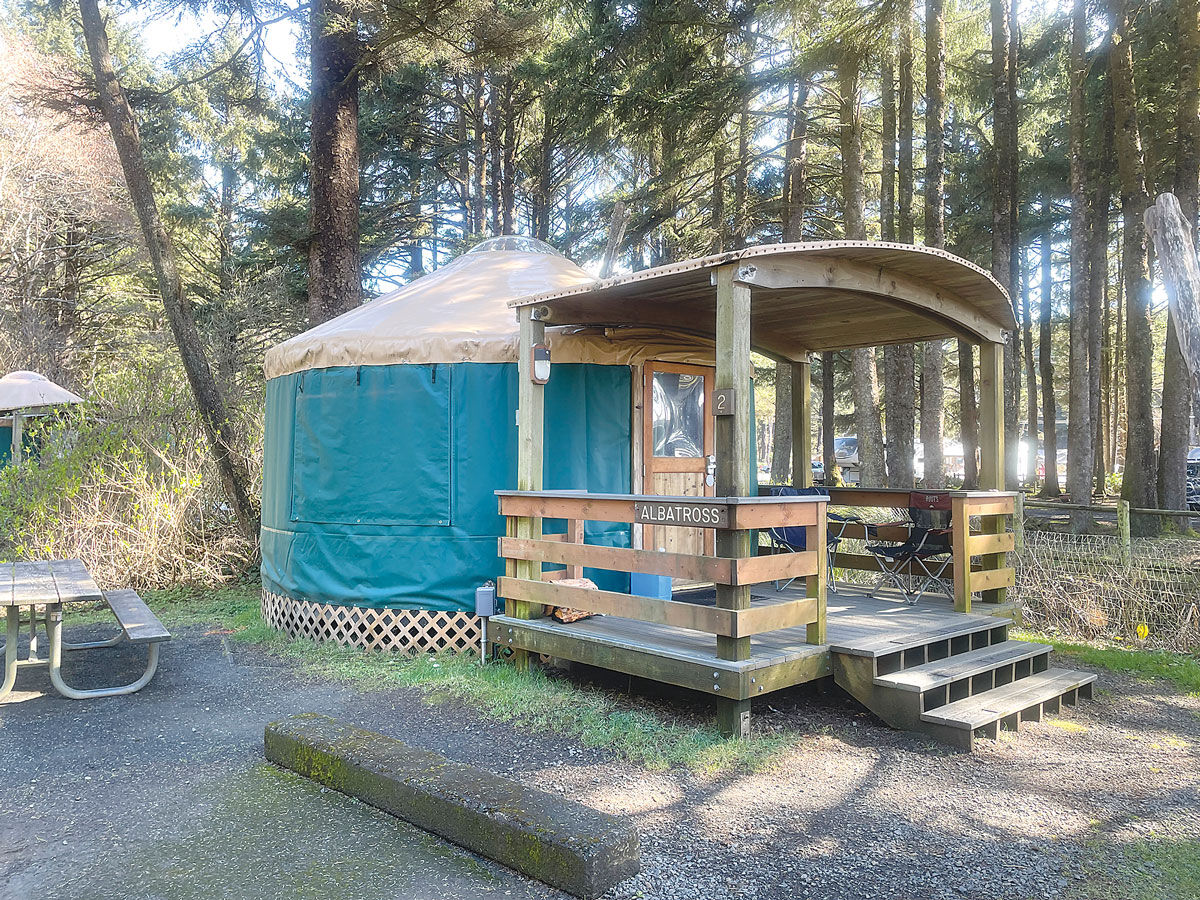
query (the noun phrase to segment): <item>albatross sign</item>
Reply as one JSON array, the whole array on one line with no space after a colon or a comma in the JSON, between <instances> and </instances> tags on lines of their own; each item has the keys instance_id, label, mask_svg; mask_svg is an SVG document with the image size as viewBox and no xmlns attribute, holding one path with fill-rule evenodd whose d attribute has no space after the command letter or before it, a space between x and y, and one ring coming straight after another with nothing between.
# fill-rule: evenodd
<instances>
[{"instance_id":1,"label":"albatross sign","mask_svg":"<svg viewBox=\"0 0 1200 900\"><path fill-rule=\"evenodd\" d=\"M663 502L649 501L635 501L634 506L635 522L647 524L725 529L729 528L729 516L728 505L713 503L667 501Z\"/></svg>"}]
</instances>

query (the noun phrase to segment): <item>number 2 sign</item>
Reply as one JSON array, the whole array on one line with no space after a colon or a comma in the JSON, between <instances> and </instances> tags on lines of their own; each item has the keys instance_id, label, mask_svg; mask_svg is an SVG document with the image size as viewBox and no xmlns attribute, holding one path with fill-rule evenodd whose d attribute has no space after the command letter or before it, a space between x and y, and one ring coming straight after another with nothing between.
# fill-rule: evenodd
<instances>
[{"instance_id":1,"label":"number 2 sign","mask_svg":"<svg viewBox=\"0 0 1200 900\"><path fill-rule=\"evenodd\" d=\"M733 387L732 388L718 389L713 391L713 414L716 416L731 415L735 414L736 391Z\"/></svg>"}]
</instances>

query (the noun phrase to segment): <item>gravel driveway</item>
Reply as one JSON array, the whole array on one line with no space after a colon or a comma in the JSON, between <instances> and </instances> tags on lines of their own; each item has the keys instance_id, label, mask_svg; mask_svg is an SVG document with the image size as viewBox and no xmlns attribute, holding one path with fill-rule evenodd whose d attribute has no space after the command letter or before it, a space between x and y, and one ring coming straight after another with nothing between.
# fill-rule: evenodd
<instances>
[{"instance_id":1,"label":"gravel driveway","mask_svg":"<svg viewBox=\"0 0 1200 900\"><path fill-rule=\"evenodd\" d=\"M86 702L64 701L51 692L43 669L22 670L17 690L0 708L0 896L7 898L367 898L557 898L563 895L447 845L354 801L272 768L262 761L262 727L272 719L302 711L324 712L507 775L531 779L605 811L631 816L642 834L643 872L610 893L610 898L888 898L904 900L1049 898L1074 895L1111 841L1200 838L1200 700L1104 672L1097 700L964 756L884 727L838 695L798 688L756 706L756 728L799 733L761 774L708 776L686 771L651 772L560 737L520 733L450 701L431 706L414 690L360 692L351 686L316 682L258 651L230 647L220 635L192 629L166 646L158 678L138 696ZM68 657L77 680L86 685L98 655ZM130 677L141 669L136 650L108 651ZM641 700L688 718L703 709L660 700Z\"/></svg>"}]
</instances>

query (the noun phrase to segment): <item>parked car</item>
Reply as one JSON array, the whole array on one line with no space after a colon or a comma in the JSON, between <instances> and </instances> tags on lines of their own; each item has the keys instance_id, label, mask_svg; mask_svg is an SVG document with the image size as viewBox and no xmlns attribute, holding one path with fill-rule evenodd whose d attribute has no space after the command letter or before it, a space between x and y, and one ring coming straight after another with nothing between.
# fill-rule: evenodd
<instances>
[{"instance_id":1,"label":"parked car","mask_svg":"<svg viewBox=\"0 0 1200 900\"><path fill-rule=\"evenodd\" d=\"M834 438L834 453L836 464L843 468L857 467L859 462L858 447L858 436L844 436Z\"/></svg>"}]
</instances>

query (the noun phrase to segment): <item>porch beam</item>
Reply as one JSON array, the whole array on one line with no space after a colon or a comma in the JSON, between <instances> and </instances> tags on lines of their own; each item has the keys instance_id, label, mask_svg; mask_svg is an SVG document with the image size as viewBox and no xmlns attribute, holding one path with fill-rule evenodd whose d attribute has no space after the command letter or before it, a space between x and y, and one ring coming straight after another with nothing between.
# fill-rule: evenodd
<instances>
[{"instance_id":1,"label":"porch beam","mask_svg":"<svg viewBox=\"0 0 1200 900\"><path fill-rule=\"evenodd\" d=\"M715 390L734 391L733 414L715 416L716 494L728 497L746 497L751 493L751 449L750 444L752 397L750 328L751 288L739 279L739 265L717 267L714 276L716 291L716 355ZM749 731L750 702L744 698L718 701L718 725L724 733L744 737ZM716 553L718 557L745 558L751 555L751 531L724 529L716 532ZM750 608L750 586L717 585L716 604L721 609L741 610ZM717 636L717 657L737 661L750 659L750 638Z\"/></svg>"},{"instance_id":2,"label":"porch beam","mask_svg":"<svg viewBox=\"0 0 1200 900\"><path fill-rule=\"evenodd\" d=\"M792 478L791 483L797 487L812 487L811 449L812 444L811 385L811 360L807 358L791 363Z\"/></svg>"},{"instance_id":3,"label":"porch beam","mask_svg":"<svg viewBox=\"0 0 1200 900\"><path fill-rule=\"evenodd\" d=\"M971 304L945 288L933 288L923 281L886 268L829 257L814 256L777 259L747 260L741 264L741 280L748 284L772 290L817 289L850 291L872 296L887 302L921 311L931 318L940 319L959 336L972 341L1003 342L1003 327L984 316Z\"/></svg>"}]
</instances>

